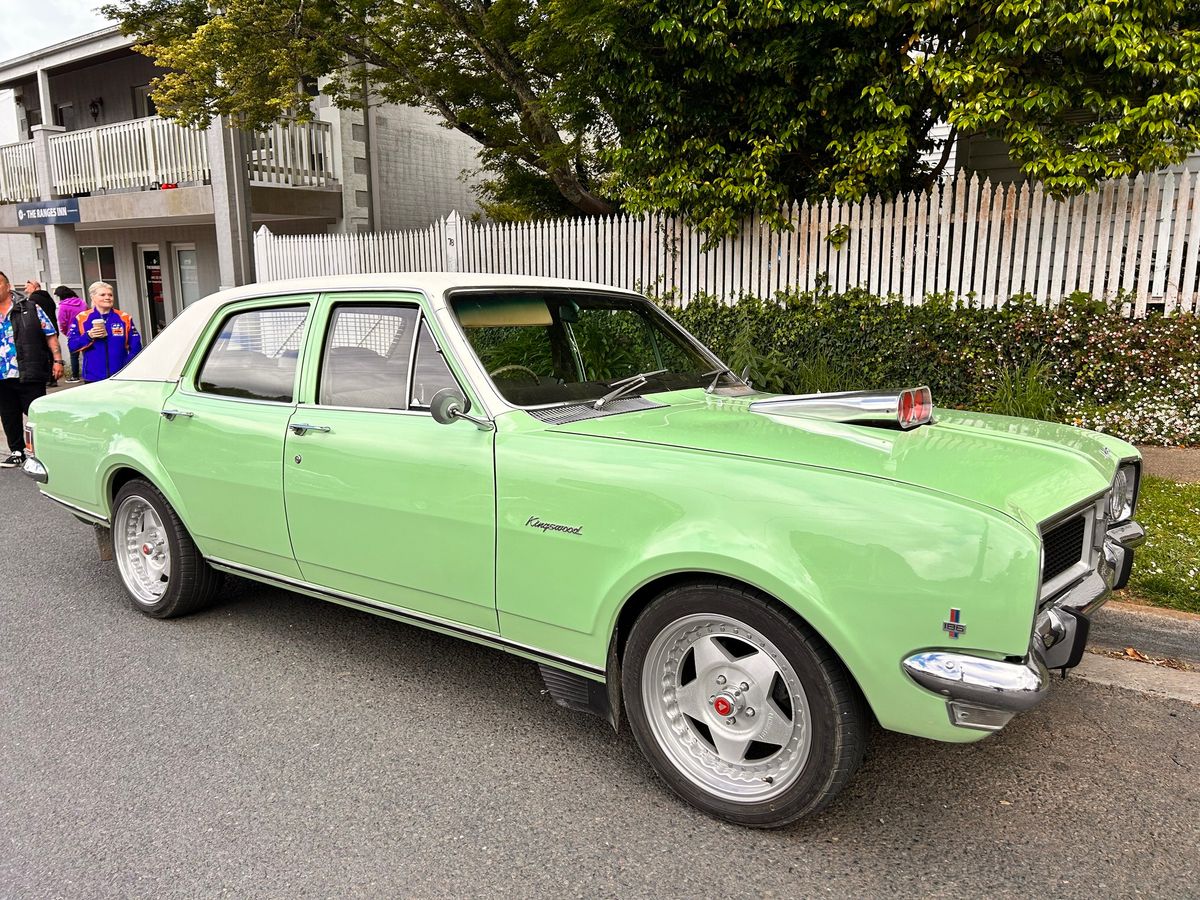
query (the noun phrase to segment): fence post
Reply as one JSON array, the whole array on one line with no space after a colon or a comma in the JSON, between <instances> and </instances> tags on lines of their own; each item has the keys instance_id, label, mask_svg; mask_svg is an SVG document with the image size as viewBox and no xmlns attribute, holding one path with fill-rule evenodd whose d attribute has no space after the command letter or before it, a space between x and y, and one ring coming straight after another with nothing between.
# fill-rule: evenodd
<instances>
[{"instance_id":1,"label":"fence post","mask_svg":"<svg viewBox=\"0 0 1200 900\"><path fill-rule=\"evenodd\" d=\"M255 280L269 280L275 276L274 241L274 235L264 223L254 234L254 271L256 276Z\"/></svg>"},{"instance_id":2,"label":"fence post","mask_svg":"<svg viewBox=\"0 0 1200 900\"><path fill-rule=\"evenodd\" d=\"M462 272L461 259L461 216L455 209L446 216L444 233L446 270L450 272Z\"/></svg>"}]
</instances>

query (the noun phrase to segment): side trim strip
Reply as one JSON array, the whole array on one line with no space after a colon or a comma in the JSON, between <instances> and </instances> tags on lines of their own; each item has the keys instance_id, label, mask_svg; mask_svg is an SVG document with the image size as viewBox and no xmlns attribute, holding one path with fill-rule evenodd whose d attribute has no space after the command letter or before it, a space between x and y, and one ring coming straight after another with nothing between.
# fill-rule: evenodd
<instances>
[{"instance_id":1,"label":"side trim strip","mask_svg":"<svg viewBox=\"0 0 1200 900\"><path fill-rule=\"evenodd\" d=\"M67 502L47 493L43 491L43 496L52 501L65 507L75 513L105 527L109 527L109 521L107 517L96 514L83 508Z\"/></svg>"},{"instance_id":2,"label":"side trim strip","mask_svg":"<svg viewBox=\"0 0 1200 900\"><path fill-rule=\"evenodd\" d=\"M381 611L416 626L435 629L510 652L514 651L532 655L558 666L565 666L605 678L605 670L577 660L552 654L544 650L500 637L492 633L356 595L335 591L306 582L210 556L206 560L215 567L234 574L246 576L286 588L294 588L339 602L364 608L369 611Z\"/></svg>"}]
</instances>

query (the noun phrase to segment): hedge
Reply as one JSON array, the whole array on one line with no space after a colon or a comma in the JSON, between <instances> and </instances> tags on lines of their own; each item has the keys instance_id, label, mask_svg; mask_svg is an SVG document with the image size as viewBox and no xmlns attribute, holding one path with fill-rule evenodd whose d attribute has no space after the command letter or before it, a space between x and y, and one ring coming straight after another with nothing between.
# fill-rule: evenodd
<instances>
[{"instance_id":1,"label":"hedge","mask_svg":"<svg viewBox=\"0 0 1200 900\"><path fill-rule=\"evenodd\" d=\"M937 295L916 306L856 289L839 294L824 288L813 292L781 293L769 299L745 296L730 304L703 295L682 306L668 297L658 298L675 318L739 372L748 365L756 385L767 390L792 393L929 384L938 405L1031 416L1097 428L1138 443L1167 445L1200 444L1200 321L1194 315L1152 315L1143 319L1125 319L1116 306L1077 295L1052 308L1021 297L998 309L984 309Z\"/></svg>"}]
</instances>

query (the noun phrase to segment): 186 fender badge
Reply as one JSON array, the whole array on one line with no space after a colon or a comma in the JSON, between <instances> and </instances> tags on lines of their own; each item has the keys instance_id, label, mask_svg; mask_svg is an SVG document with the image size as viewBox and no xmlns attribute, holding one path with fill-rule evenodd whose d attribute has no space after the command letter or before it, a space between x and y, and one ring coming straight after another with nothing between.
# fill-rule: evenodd
<instances>
[{"instance_id":1,"label":"186 fender badge","mask_svg":"<svg viewBox=\"0 0 1200 900\"><path fill-rule=\"evenodd\" d=\"M950 616L949 621L944 622L942 626L943 630L947 632L951 638L956 639L966 631L965 625L960 622L960 610L956 608L950 609Z\"/></svg>"}]
</instances>

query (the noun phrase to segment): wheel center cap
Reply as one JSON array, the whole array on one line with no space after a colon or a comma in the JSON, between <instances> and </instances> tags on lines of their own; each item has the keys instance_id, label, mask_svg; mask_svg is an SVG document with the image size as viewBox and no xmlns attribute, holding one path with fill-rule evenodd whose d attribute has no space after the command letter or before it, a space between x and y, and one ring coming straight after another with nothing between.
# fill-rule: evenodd
<instances>
[{"instance_id":1,"label":"wheel center cap","mask_svg":"<svg viewBox=\"0 0 1200 900\"><path fill-rule=\"evenodd\" d=\"M141 551L144 556L149 556L153 551L153 547L148 543L142 545Z\"/></svg>"},{"instance_id":2,"label":"wheel center cap","mask_svg":"<svg viewBox=\"0 0 1200 900\"><path fill-rule=\"evenodd\" d=\"M731 694L727 692L721 692L715 696L711 703L712 708L715 714L720 717L726 718L736 713L739 705L736 698Z\"/></svg>"}]
</instances>

